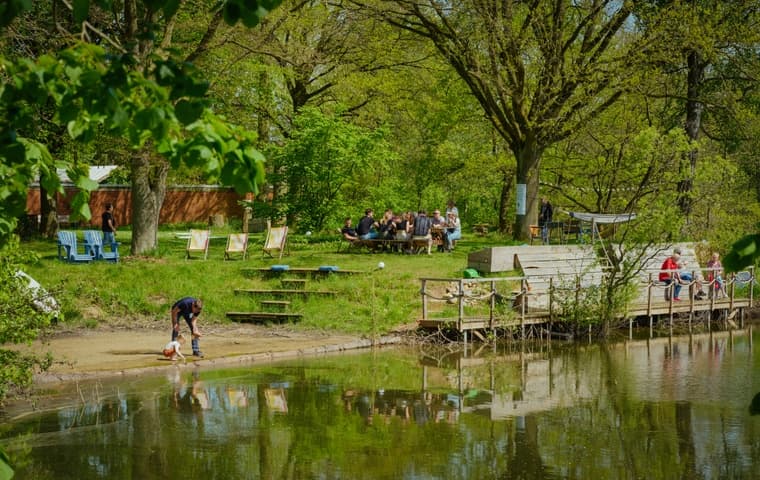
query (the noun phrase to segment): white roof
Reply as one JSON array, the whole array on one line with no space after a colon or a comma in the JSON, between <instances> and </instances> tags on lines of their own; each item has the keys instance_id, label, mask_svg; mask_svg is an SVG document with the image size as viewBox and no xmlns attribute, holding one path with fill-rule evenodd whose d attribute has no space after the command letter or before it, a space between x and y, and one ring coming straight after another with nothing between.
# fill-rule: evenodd
<instances>
[{"instance_id":1,"label":"white roof","mask_svg":"<svg viewBox=\"0 0 760 480\"><path fill-rule=\"evenodd\" d=\"M106 179L117 166L115 165L109 165L105 166L89 166L89 178L99 183ZM72 183L72 180L68 176L65 169L57 169L57 173L61 182L64 183Z\"/></svg>"},{"instance_id":2,"label":"white roof","mask_svg":"<svg viewBox=\"0 0 760 480\"><path fill-rule=\"evenodd\" d=\"M636 219L636 213L612 214L600 214L577 212L569 212L569 215L574 218L587 222L593 222L597 224L621 223Z\"/></svg>"}]
</instances>

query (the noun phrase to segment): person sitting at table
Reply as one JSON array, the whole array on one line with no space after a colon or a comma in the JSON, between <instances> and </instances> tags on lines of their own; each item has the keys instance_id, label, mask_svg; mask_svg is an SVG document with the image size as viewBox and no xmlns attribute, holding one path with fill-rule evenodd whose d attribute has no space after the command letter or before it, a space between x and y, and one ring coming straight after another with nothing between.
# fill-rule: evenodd
<instances>
[{"instance_id":1,"label":"person sitting at table","mask_svg":"<svg viewBox=\"0 0 760 480\"><path fill-rule=\"evenodd\" d=\"M365 216L361 218L356 230L359 238L362 240L370 240L378 238L379 236L377 229L379 225L373 217L374 212L371 208L365 209Z\"/></svg>"},{"instance_id":2,"label":"person sitting at table","mask_svg":"<svg viewBox=\"0 0 760 480\"><path fill-rule=\"evenodd\" d=\"M453 248L455 240L461 239L461 223L459 218L457 214L452 211L448 213L447 230L447 234L446 239L447 243L447 247L446 251L450 253Z\"/></svg>"},{"instance_id":3,"label":"person sitting at table","mask_svg":"<svg viewBox=\"0 0 760 480\"><path fill-rule=\"evenodd\" d=\"M413 234L412 239L414 244L419 243L426 243L428 256L430 255L433 242L431 232L432 222L431 218L427 217L425 210L420 210L414 222Z\"/></svg>"},{"instance_id":4,"label":"person sitting at table","mask_svg":"<svg viewBox=\"0 0 760 480\"><path fill-rule=\"evenodd\" d=\"M396 229L395 240L405 241L409 240L410 236L410 228L411 224L410 219L410 213L406 212L399 217L397 217L396 226L395 231Z\"/></svg>"},{"instance_id":5,"label":"person sitting at table","mask_svg":"<svg viewBox=\"0 0 760 480\"><path fill-rule=\"evenodd\" d=\"M396 226L393 220L393 213L391 209L385 211L382 219L379 222L379 238L387 240L391 240L394 239L396 231Z\"/></svg>"},{"instance_id":6,"label":"person sitting at table","mask_svg":"<svg viewBox=\"0 0 760 480\"><path fill-rule=\"evenodd\" d=\"M353 242L359 239L359 237L356 231L352 226L352 221L350 217L346 217L344 221L344 225L341 232L345 240Z\"/></svg>"},{"instance_id":7,"label":"person sitting at table","mask_svg":"<svg viewBox=\"0 0 760 480\"><path fill-rule=\"evenodd\" d=\"M431 220L433 227L433 234L436 238L440 239L440 243L437 248L438 252L443 252L447 244L447 240L446 219L441 214L440 210L436 209Z\"/></svg>"}]
</instances>

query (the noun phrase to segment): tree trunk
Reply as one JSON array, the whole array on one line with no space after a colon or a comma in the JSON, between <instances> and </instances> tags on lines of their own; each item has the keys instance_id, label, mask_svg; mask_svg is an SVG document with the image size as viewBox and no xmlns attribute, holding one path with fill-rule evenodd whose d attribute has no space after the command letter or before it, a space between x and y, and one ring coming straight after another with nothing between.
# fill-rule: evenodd
<instances>
[{"instance_id":1,"label":"tree trunk","mask_svg":"<svg viewBox=\"0 0 760 480\"><path fill-rule=\"evenodd\" d=\"M687 56L688 73L687 78L687 91L686 112L685 131L692 144L698 139L704 105L700 99L705 76L706 63L698 52L692 51ZM678 184L678 205L683 215L688 221L692 208L691 194L696 172L696 165L698 157L697 147L693 146L684 156L680 170L681 178Z\"/></svg>"},{"instance_id":2,"label":"tree trunk","mask_svg":"<svg viewBox=\"0 0 760 480\"><path fill-rule=\"evenodd\" d=\"M501 191L499 206L498 231L505 235L508 231L508 216L509 202L511 194L511 188L514 182L514 173L512 170L505 168L503 172L502 188Z\"/></svg>"},{"instance_id":3,"label":"tree trunk","mask_svg":"<svg viewBox=\"0 0 760 480\"><path fill-rule=\"evenodd\" d=\"M58 229L57 210L57 196L55 195L50 199L47 192L40 184L40 217L39 232L42 237L47 238L53 238L56 234Z\"/></svg>"},{"instance_id":4,"label":"tree trunk","mask_svg":"<svg viewBox=\"0 0 760 480\"><path fill-rule=\"evenodd\" d=\"M132 209L132 235L131 254L136 255L158 248L158 232L159 216L166 192L166 180L169 168L168 162L162 158L151 158L150 147L146 146L132 157L132 193L131 197Z\"/></svg>"},{"instance_id":5,"label":"tree trunk","mask_svg":"<svg viewBox=\"0 0 760 480\"><path fill-rule=\"evenodd\" d=\"M524 214L519 211L520 198L515 199L518 204L513 232L513 240L524 241L530 239L530 225L537 223L538 213L539 162L542 151L534 139L519 146L511 146L515 155L517 163L516 181L517 185L525 185ZM518 187L517 193L519 197L520 192Z\"/></svg>"}]
</instances>

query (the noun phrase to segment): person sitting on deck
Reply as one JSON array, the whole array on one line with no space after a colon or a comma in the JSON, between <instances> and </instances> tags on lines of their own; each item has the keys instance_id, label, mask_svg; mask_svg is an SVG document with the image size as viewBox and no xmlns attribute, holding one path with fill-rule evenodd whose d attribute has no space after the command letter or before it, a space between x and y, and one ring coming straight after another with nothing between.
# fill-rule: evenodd
<instances>
[{"instance_id":1,"label":"person sitting on deck","mask_svg":"<svg viewBox=\"0 0 760 480\"><path fill-rule=\"evenodd\" d=\"M377 229L380 225L373 219L373 210L369 208L365 210L365 216L360 219L357 229L358 237L362 240L370 240L378 238L379 235Z\"/></svg>"},{"instance_id":2,"label":"person sitting on deck","mask_svg":"<svg viewBox=\"0 0 760 480\"><path fill-rule=\"evenodd\" d=\"M718 252L713 252L710 259L707 264L708 274L708 279L712 284L711 292L718 294L722 294L723 298L727 296L725 285L722 275L722 265L720 260L720 256Z\"/></svg>"},{"instance_id":3,"label":"person sitting on deck","mask_svg":"<svg viewBox=\"0 0 760 480\"><path fill-rule=\"evenodd\" d=\"M680 249L676 248L672 254L663 262L659 276L659 281L664 282L667 287L665 295L666 300L670 300L670 285L674 283L673 290L673 301L680 301L680 296L681 287L679 269L679 264L681 253Z\"/></svg>"},{"instance_id":4,"label":"person sitting on deck","mask_svg":"<svg viewBox=\"0 0 760 480\"><path fill-rule=\"evenodd\" d=\"M689 271L686 270L687 262L684 260L680 260L678 263L679 270L678 274L681 281L687 284L693 282L695 283L697 292L694 297L696 300L700 300L705 299L707 295L703 288L703 280L700 272L697 272L695 276Z\"/></svg>"},{"instance_id":5,"label":"person sitting on deck","mask_svg":"<svg viewBox=\"0 0 760 480\"><path fill-rule=\"evenodd\" d=\"M352 221L350 217L346 217L344 221L344 225L341 232L345 240L352 242L357 241L359 237L356 231L352 226Z\"/></svg>"}]
</instances>

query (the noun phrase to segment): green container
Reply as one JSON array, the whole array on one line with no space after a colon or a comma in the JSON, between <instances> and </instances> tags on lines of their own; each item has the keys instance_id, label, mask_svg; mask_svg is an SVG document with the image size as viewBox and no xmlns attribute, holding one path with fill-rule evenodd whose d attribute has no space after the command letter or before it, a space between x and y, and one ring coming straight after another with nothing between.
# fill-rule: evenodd
<instances>
[{"instance_id":1,"label":"green container","mask_svg":"<svg viewBox=\"0 0 760 480\"><path fill-rule=\"evenodd\" d=\"M469 268L464 270L464 278L479 278L480 276L477 270L476 270L472 268Z\"/></svg>"}]
</instances>

